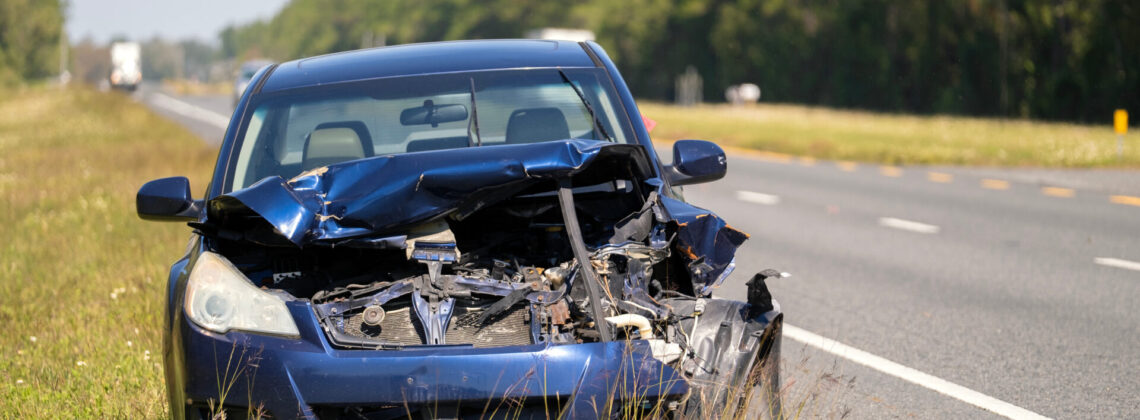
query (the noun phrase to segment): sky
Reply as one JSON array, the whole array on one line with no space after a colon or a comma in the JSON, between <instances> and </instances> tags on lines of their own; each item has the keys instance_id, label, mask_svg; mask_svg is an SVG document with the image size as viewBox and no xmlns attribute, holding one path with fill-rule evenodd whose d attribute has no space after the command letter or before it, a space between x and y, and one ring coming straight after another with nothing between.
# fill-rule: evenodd
<instances>
[{"instance_id":1,"label":"sky","mask_svg":"<svg viewBox=\"0 0 1140 420\"><path fill-rule=\"evenodd\" d=\"M135 41L148 40L156 35L169 40L178 40L193 38L213 44L218 44L217 34L228 25L270 18L286 4L289 0L70 0L66 28L70 41L77 42L90 35L97 43L104 43L119 35Z\"/></svg>"}]
</instances>

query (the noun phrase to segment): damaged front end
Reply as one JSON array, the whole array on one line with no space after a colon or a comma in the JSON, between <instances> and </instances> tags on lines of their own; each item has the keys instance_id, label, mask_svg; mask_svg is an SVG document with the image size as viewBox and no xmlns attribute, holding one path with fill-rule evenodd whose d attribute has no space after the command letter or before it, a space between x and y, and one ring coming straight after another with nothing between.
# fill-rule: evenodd
<instances>
[{"instance_id":1,"label":"damaged front end","mask_svg":"<svg viewBox=\"0 0 1140 420\"><path fill-rule=\"evenodd\" d=\"M711 291L734 270L733 253L747 237L714 214L665 195L646 148L584 139L380 156L323 167L288 180L275 176L206 202L206 218L192 225L207 239L211 250L223 256L255 285L308 304L329 346L336 351L473 351L493 349L523 353L565 345L606 346L625 342L620 364L587 369L594 378L579 380L558 398L571 398L558 413L599 414L597 401L579 402L582 383L605 382L607 388L592 395L609 395L611 412L706 417L743 411L774 413L780 409L775 393L781 315L759 275L750 282L748 303L711 298ZM618 377L632 366L644 376L630 385ZM416 398L448 401L453 399L441 391ZM645 372L655 372L656 380L647 380ZM541 370L538 356L531 362Z\"/></svg>"}]
</instances>

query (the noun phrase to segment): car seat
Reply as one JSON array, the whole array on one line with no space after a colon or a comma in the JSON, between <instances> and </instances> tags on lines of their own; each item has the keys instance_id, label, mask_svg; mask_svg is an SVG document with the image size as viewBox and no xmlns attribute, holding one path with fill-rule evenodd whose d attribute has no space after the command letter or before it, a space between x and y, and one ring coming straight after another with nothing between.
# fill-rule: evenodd
<instances>
[{"instance_id":1,"label":"car seat","mask_svg":"<svg viewBox=\"0 0 1140 420\"><path fill-rule=\"evenodd\" d=\"M507 125L505 136L505 143L510 144L533 143L566 139L570 138L570 134L567 121L561 110L549 106L548 108L533 108L516 110L510 115Z\"/></svg>"},{"instance_id":2,"label":"car seat","mask_svg":"<svg viewBox=\"0 0 1140 420\"><path fill-rule=\"evenodd\" d=\"M325 122L317 126L306 138L302 159L302 170L304 171L341 162L369 157L373 155L372 141L367 128L362 121Z\"/></svg>"}]
</instances>

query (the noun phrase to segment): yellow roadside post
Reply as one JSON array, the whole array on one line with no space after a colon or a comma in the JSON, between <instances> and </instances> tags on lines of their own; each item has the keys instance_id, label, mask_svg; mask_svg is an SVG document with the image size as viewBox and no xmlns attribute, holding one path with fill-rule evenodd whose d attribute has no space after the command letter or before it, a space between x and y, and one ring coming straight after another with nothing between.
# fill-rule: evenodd
<instances>
[{"instance_id":1,"label":"yellow roadside post","mask_svg":"<svg viewBox=\"0 0 1140 420\"><path fill-rule=\"evenodd\" d=\"M1126 110L1119 109L1114 112L1114 128L1117 135L1118 142L1117 143L1118 158L1122 158L1123 140L1123 136L1127 133L1128 125L1128 115Z\"/></svg>"}]
</instances>

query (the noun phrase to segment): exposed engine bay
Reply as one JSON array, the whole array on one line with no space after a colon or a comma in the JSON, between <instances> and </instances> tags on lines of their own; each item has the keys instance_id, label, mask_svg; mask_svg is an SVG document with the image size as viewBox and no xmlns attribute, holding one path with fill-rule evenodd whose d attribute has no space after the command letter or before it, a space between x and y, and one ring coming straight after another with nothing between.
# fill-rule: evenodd
<instances>
[{"instance_id":1,"label":"exposed engine bay","mask_svg":"<svg viewBox=\"0 0 1140 420\"><path fill-rule=\"evenodd\" d=\"M330 344L339 349L398 350L422 346L457 346L483 348L545 344L555 345L624 340L647 340L655 358L695 378L745 380L760 357L779 348L764 336L767 326L780 321L763 281L779 272L760 273L750 282L748 303L710 298L711 290L733 270L732 253L748 236L728 226L714 214L662 195L646 174L644 150L637 146L569 142L530 145L538 151L581 152L563 171L545 173L524 164L518 176L493 186L472 182L475 187L456 193L456 185L432 186L425 175L404 187L453 199L417 222L375 227L388 215L375 207L408 205L397 202L374 203L354 216L351 205L337 207L336 187L319 185L336 173L309 173L276 185L265 181L210 203L210 221L194 226L258 287L283 291L296 300L309 300ZM294 221L298 214L314 214L311 225L301 230ZM280 215L281 203L296 203L296 213ZM368 199L355 193L352 202Z\"/></svg>"},{"instance_id":2,"label":"exposed engine bay","mask_svg":"<svg viewBox=\"0 0 1140 420\"><path fill-rule=\"evenodd\" d=\"M219 249L259 286L283 290L300 299L310 299L332 343L343 348L390 349L416 345L470 345L478 348L548 343L562 344L600 341L599 322L630 328L649 320L654 329L613 329L613 339L646 335L664 336L671 311L666 299L696 295L684 264L670 258L676 233L655 219L656 193L643 198L628 179L577 188L573 198L582 231L591 232L585 240L603 244L587 254L598 285L600 312L593 309L584 269L576 261L555 189L522 194L483 209L460 221L444 219L408 228L402 247L393 244L384 250L347 247L318 247L300 250L292 247L249 247L247 243L219 241Z\"/></svg>"}]
</instances>

